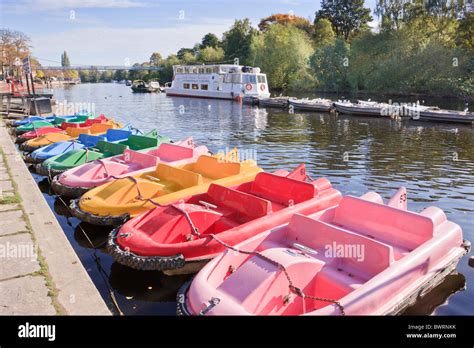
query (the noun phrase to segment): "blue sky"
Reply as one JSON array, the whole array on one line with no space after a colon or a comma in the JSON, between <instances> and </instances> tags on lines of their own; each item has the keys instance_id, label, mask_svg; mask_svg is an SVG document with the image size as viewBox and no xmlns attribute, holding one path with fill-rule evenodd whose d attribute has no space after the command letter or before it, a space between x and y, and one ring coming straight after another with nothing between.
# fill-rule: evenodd
<instances>
[{"instance_id":1,"label":"blue sky","mask_svg":"<svg viewBox=\"0 0 474 348\"><path fill-rule=\"evenodd\" d=\"M274 13L288 13L292 11L296 15L312 19L316 10L320 8L320 1L294 0L154 0L0 0L0 27L23 31L31 38L34 56L40 58L43 65L57 65L61 54L65 49L68 53L72 64L87 65L121 65L146 61L153 51L158 51L164 56L175 52L182 47L191 47L207 33L212 32L219 36L230 27L235 19L250 18L255 27L260 19ZM375 0L366 0L366 5L373 9Z\"/></svg>"}]
</instances>

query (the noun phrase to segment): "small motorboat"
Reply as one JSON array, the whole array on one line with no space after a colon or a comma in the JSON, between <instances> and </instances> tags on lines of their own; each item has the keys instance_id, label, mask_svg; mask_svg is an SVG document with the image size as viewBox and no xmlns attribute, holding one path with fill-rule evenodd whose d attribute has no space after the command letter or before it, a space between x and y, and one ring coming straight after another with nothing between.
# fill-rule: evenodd
<instances>
[{"instance_id":1,"label":"small motorboat","mask_svg":"<svg viewBox=\"0 0 474 348\"><path fill-rule=\"evenodd\" d=\"M245 95L242 98L243 105L244 104L251 105L259 105L259 98L256 96L252 96L243 94Z\"/></svg>"},{"instance_id":2,"label":"small motorboat","mask_svg":"<svg viewBox=\"0 0 474 348\"><path fill-rule=\"evenodd\" d=\"M406 190L402 188L386 205L379 194L372 192L360 197L344 196L337 207L311 215L294 214L288 224L255 236L220 254L204 267L189 284L183 286L178 295L178 313L196 315L388 315L396 314L412 303L421 295L438 284L454 270L459 260L468 250L470 243L463 241L463 234L460 226L448 220L444 212L437 207L428 207L419 214L406 210Z\"/></svg>"},{"instance_id":3,"label":"small motorboat","mask_svg":"<svg viewBox=\"0 0 474 348\"><path fill-rule=\"evenodd\" d=\"M75 150L81 149L85 147L92 147L96 146L99 140L114 142L127 139L130 135L139 133L139 131L128 125L120 129L108 129L106 133L102 135L98 135L80 134L77 140L63 141L57 142L47 146L42 147L24 156L25 162L36 164L43 162L49 158Z\"/></svg>"},{"instance_id":4,"label":"small motorboat","mask_svg":"<svg viewBox=\"0 0 474 348\"><path fill-rule=\"evenodd\" d=\"M126 80L126 81L125 85L128 86L132 86L132 81L130 80Z\"/></svg>"},{"instance_id":5,"label":"small motorboat","mask_svg":"<svg viewBox=\"0 0 474 348\"><path fill-rule=\"evenodd\" d=\"M265 107L282 108L287 108L288 106L289 97L279 96L280 97L260 98L259 99L259 106Z\"/></svg>"},{"instance_id":6,"label":"small motorboat","mask_svg":"<svg viewBox=\"0 0 474 348\"><path fill-rule=\"evenodd\" d=\"M220 158L203 155L198 158L196 162L187 164L180 168L174 167L160 162L154 170L142 173L135 176L126 176L97 187L87 192L79 199L71 200L71 211L73 215L84 221L98 225L120 225L130 218L136 216L154 208L158 205L173 203L190 196L206 192L212 182L225 186L234 186L244 182L252 181L257 174L263 170L253 161L238 162L230 161L224 161Z\"/></svg>"},{"instance_id":7,"label":"small motorboat","mask_svg":"<svg viewBox=\"0 0 474 348\"><path fill-rule=\"evenodd\" d=\"M328 112L332 110L333 106L333 101L329 99L315 98L317 99L301 99L289 98L289 105L293 107L296 110L312 111L319 112Z\"/></svg>"},{"instance_id":8,"label":"small motorboat","mask_svg":"<svg viewBox=\"0 0 474 348\"><path fill-rule=\"evenodd\" d=\"M413 113L411 118L415 120L430 121L446 122L468 124L474 124L474 112L469 112L468 110L462 111L441 109L436 107L428 107L426 108L419 108L411 109L418 112Z\"/></svg>"},{"instance_id":9,"label":"small motorboat","mask_svg":"<svg viewBox=\"0 0 474 348\"><path fill-rule=\"evenodd\" d=\"M51 133L29 140L25 142L20 145L20 150L27 152L32 152L37 149L57 142L64 141L74 140L78 138L80 134L84 134L99 135L106 133L107 129L120 128L124 126L112 120L110 120L105 123L96 123L91 126L87 127L71 127L67 128L65 132L55 133Z\"/></svg>"},{"instance_id":10,"label":"small motorboat","mask_svg":"<svg viewBox=\"0 0 474 348\"><path fill-rule=\"evenodd\" d=\"M93 147L87 147L70 151L66 153L57 155L46 160L35 166L36 173L44 176L53 177L65 171L93 161L123 154L125 150L130 149L137 151L143 150L147 150L155 148L161 143L171 141L168 137L158 135L157 131L154 130L144 135L135 135L130 132L126 138L113 142L106 140L98 140L97 144Z\"/></svg>"},{"instance_id":11,"label":"small motorboat","mask_svg":"<svg viewBox=\"0 0 474 348\"><path fill-rule=\"evenodd\" d=\"M201 146L195 147L192 138L189 138L172 144L168 143L161 143L159 147L155 149L147 151L135 151L131 149L125 150L124 154L106 159L90 162L73 169L69 170L54 178L51 185L54 191L61 195L69 197L78 197L91 189L116 179L128 176L135 176L141 173L153 170L159 163L163 163L177 167L189 163L195 162L199 156L210 154L206 146Z\"/></svg>"},{"instance_id":12,"label":"small motorboat","mask_svg":"<svg viewBox=\"0 0 474 348\"><path fill-rule=\"evenodd\" d=\"M131 88L134 93L146 93L161 92L161 88L159 82L155 81L151 81L148 83L142 80L135 80L132 85Z\"/></svg>"},{"instance_id":13,"label":"small motorboat","mask_svg":"<svg viewBox=\"0 0 474 348\"><path fill-rule=\"evenodd\" d=\"M390 116L392 108L391 104L370 102L368 103L352 103L348 101L339 101L334 103L334 107L338 113L355 115L362 116L377 116L379 117Z\"/></svg>"},{"instance_id":14,"label":"small motorboat","mask_svg":"<svg viewBox=\"0 0 474 348\"><path fill-rule=\"evenodd\" d=\"M304 165L301 165L292 172L281 170L275 173L258 173L254 180L232 188L211 184L207 193L194 196L177 204L172 204L165 207L158 207L129 221L111 233L108 246L109 251L116 261L129 267L141 270L171 270L172 274L194 273L217 254L225 250L223 244L233 246L266 230L287 223L293 214L319 211L337 205L342 197L339 191L334 189L325 177L314 181L308 178ZM218 241L212 238L218 236Z\"/></svg>"}]
</instances>

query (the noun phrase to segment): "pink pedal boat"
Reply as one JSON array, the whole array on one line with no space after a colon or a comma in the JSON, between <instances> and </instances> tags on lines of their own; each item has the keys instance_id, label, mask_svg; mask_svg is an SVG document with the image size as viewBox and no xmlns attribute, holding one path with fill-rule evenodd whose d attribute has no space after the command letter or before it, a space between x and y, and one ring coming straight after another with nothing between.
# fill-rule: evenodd
<instances>
[{"instance_id":1,"label":"pink pedal boat","mask_svg":"<svg viewBox=\"0 0 474 348\"><path fill-rule=\"evenodd\" d=\"M422 295L442 281L444 277L454 270L460 258L468 251L470 243L463 240L463 233L460 226L448 220L444 212L437 207L428 207L420 213L406 211L406 190L402 187L388 203L384 204L382 198L376 192L370 192L361 197L344 196L337 207L307 216L295 214L288 224L259 234L221 253L201 270L192 281L181 288L177 298L178 314L199 315L390 315L399 313Z\"/></svg>"},{"instance_id":2,"label":"pink pedal boat","mask_svg":"<svg viewBox=\"0 0 474 348\"><path fill-rule=\"evenodd\" d=\"M54 191L61 195L69 197L78 197L93 188L118 178L122 178L126 176L136 175L150 170L158 165L158 163L163 163L174 166L180 166L189 163L196 162L199 156L209 154L209 149L205 146L201 146L195 147L192 137L172 144L168 143L163 143L157 148L144 152L128 149L121 155L99 160L92 161L71 169L55 177L51 185Z\"/></svg>"}]
</instances>

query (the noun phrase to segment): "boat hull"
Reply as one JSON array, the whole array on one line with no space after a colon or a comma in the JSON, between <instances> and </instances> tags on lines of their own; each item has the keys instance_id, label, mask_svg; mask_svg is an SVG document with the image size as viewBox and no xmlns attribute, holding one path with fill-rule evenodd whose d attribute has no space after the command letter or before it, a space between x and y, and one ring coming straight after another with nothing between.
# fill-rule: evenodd
<instances>
[{"instance_id":1,"label":"boat hull","mask_svg":"<svg viewBox=\"0 0 474 348\"><path fill-rule=\"evenodd\" d=\"M338 113L355 115L360 116L372 116L383 117L387 115L383 115L382 110L381 108L371 107L359 107L352 105L346 105L339 103L334 103L335 108Z\"/></svg>"},{"instance_id":2,"label":"boat hull","mask_svg":"<svg viewBox=\"0 0 474 348\"><path fill-rule=\"evenodd\" d=\"M329 104L325 104L321 103L322 104L316 103L312 104L308 103L304 103L292 101L290 99L289 104L296 110L310 111L319 112L328 112L332 110L333 106L333 105Z\"/></svg>"},{"instance_id":3,"label":"boat hull","mask_svg":"<svg viewBox=\"0 0 474 348\"><path fill-rule=\"evenodd\" d=\"M460 113L452 112L453 113L447 112L438 112L424 111L420 111L418 117L411 117L416 120L429 121L433 121L451 123L470 124L474 124L474 116L471 112L471 115L460 115Z\"/></svg>"}]
</instances>

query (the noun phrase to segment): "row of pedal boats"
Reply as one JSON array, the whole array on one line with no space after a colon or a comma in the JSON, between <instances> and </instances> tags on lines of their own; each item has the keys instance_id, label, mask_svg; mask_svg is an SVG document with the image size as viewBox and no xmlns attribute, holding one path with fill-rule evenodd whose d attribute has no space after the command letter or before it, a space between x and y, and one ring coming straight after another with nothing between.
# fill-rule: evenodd
<instances>
[{"instance_id":1,"label":"row of pedal boats","mask_svg":"<svg viewBox=\"0 0 474 348\"><path fill-rule=\"evenodd\" d=\"M320 98L312 99L301 99L286 97L274 97L270 98L261 98L256 101L248 102L254 104L258 102L260 106L286 109L291 108L295 110L321 112L329 112L334 111L343 114L362 116L392 117L401 118L405 117L417 120L450 122L470 124L474 124L474 113L467 110L462 111L441 109L436 106L429 106L413 104L394 104L371 101L360 100L353 102L345 100L334 101L329 99Z\"/></svg>"},{"instance_id":2,"label":"row of pedal boats","mask_svg":"<svg viewBox=\"0 0 474 348\"><path fill-rule=\"evenodd\" d=\"M419 213L407 210L407 191L402 186L387 203L377 192L369 192L359 197L344 195L325 177L313 179L308 175L304 163L295 168L265 172L253 161L239 162L236 148L227 154L212 155L206 146L195 144L192 138L174 142L155 131L144 133L114 122L115 126L99 134L82 133L77 136L35 148L24 147L26 161L33 162L39 174L50 176L52 188L60 195L71 197L71 214L91 224L115 226L108 238L107 250L117 262L137 270L160 270L168 274L197 273L192 280L183 286L177 296L177 313L193 315L340 315L396 314L415 301L418 296L440 283L456 266L461 257L470 250L470 242L464 241L461 227L448 219L445 213L437 207L428 207ZM54 124L63 132L51 133L71 136L62 125L75 119L71 119ZM26 121L15 124L17 130L30 123ZM113 121L102 115L102 122L84 128Z\"/></svg>"}]
</instances>

